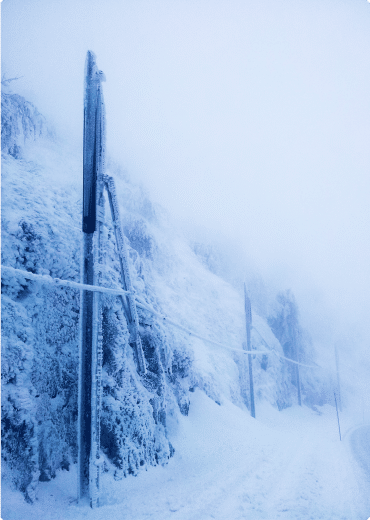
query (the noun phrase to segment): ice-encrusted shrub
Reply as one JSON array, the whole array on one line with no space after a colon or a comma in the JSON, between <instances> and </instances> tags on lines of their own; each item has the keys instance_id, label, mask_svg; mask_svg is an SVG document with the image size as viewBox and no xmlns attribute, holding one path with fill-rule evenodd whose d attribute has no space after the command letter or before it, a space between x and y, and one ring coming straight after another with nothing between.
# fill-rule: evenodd
<instances>
[{"instance_id":1,"label":"ice-encrusted shrub","mask_svg":"<svg viewBox=\"0 0 370 520\"><path fill-rule=\"evenodd\" d=\"M27 101L21 96L17 94L2 92L1 99L1 150L17 158L22 157L22 148L27 140L35 140L48 134L45 118L41 115L33 104Z\"/></svg>"},{"instance_id":2,"label":"ice-encrusted shrub","mask_svg":"<svg viewBox=\"0 0 370 520\"><path fill-rule=\"evenodd\" d=\"M43 300L37 306L32 307L34 324L37 340L35 347L34 367L32 373L32 381L37 393L37 417L39 433L39 447L40 480L48 480L54 476L59 468L68 468L70 463L77 462L77 431L76 427L77 415L78 365L78 339L79 297L78 291L60 287L49 287L45 286L38 289L37 296Z\"/></svg>"},{"instance_id":3,"label":"ice-encrusted shrub","mask_svg":"<svg viewBox=\"0 0 370 520\"><path fill-rule=\"evenodd\" d=\"M300 340L301 334L301 328L299 324L299 319L298 308L294 296L290 291L278 293L273 312L268 318L268 322L275 335L283 347L284 354L288 359L298 360L298 355L301 361L303 356L302 344ZM290 363L289 368L292 383L297 387L297 382L296 365Z\"/></svg>"},{"instance_id":4,"label":"ice-encrusted shrub","mask_svg":"<svg viewBox=\"0 0 370 520\"><path fill-rule=\"evenodd\" d=\"M192 359L190 353L183 350L177 349L175 348L172 354L171 365L171 372L169 376L169 379L173 385L175 397L181 413L188 416L190 403L189 394L189 389L193 386L190 382L192 365Z\"/></svg>"},{"instance_id":5,"label":"ice-encrusted shrub","mask_svg":"<svg viewBox=\"0 0 370 520\"><path fill-rule=\"evenodd\" d=\"M35 266L35 262L42 257L42 253L41 236L36 233L32 224L22 220L19 224L20 228L16 236L18 247L18 256L17 261L28 271L35 273L36 271Z\"/></svg>"},{"instance_id":6,"label":"ice-encrusted shrub","mask_svg":"<svg viewBox=\"0 0 370 520\"><path fill-rule=\"evenodd\" d=\"M313 366L313 368L308 368L303 366L299 366L299 376L302 402L309 406L322 405L330 401L330 382L327 375L318 368L316 369L312 362L312 343L307 331L303 330L299 321L299 310L294 296L291 291L287 291L278 293L274 302L267 321L271 329L283 348L285 357ZM287 380L297 388L297 365L293 363L285 362L287 371L289 375L282 383L282 387L287 385ZM291 392L287 392L287 397L291 396ZM293 399L290 397L289 402Z\"/></svg>"},{"instance_id":7,"label":"ice-encrusted shrub","mask_svg":"<svg viewBox=\"0 0 370 520\"><path fill-rule=\"evenodd\" d=\"M149 230L147 222L142 218L131 218L125 222L124 229L125 234L129 240L131 247L139 253L139 255L145 258L153 259L156 249L156 245L154 239Z\"/></svg>"},{"instance_id":8,"label":"ice-encrusted shrub","mask_svg":"<svg viewBox=\"0 0 370 520\"><path fill-rule=\"evenodd\" d=\"M49 274L53 277L56 277L79 281L79 276L80 248L74 236L70 236L70 241L47 228L47 222L41 219L33 222L28 219L23 218L15 225L6 220L3 215L2 226L2 264L8 265L34 273L41 274ZM12 282L7 284L7 291L19 286L14 276ZM28 287L28 282L24 282L24 288ZM4 275L9 278L9 274Z\"/></svg>"},{"instance_id":9,"label":"ice-encrusted shrub","mask_svg":"<svg viewBox=\"0 0 370 520\"><path fill-rule=\"evenodd\" d=\"M2 292L14 300L27 316L35 340L32 347L33 364L28 367L27 376L31 382L33 391L30 395L32 403L32 416L28 419L37 426L34 435L38 453L37 468L40 480L48 480L56 474L57 469L62 467L67 468L71 462L75 462L77 457L76 432L77 407L79 292L51 285L43 285L4 272L2 278ZM60 240L55 249L53 241L48 240L41 221L37 226L22 218L17 227L7 225L5 220L3 227L3 263L35 273L54 272L56 264L64 265L65 255L60 249ZM2 335L8 346L3 359L13 355L14 342L9 340L8 330L3 329ZM78 269L76 259L73 255L69 257L70 268ZM13 323L13 330L17 331L17 324Z\"/></svg>"},{"instance_id":10,"label":"ice-encrusted shrub","mask_svg":"<svg viewBox=\"0 0 370 520\"><path fill-rule=\"evenodd\" d=\"M165 414L163 408L163 378L160 374L160 363L156 355L156 346L151 342L149 334L143 335L143 347L148 369L148 374L140 379L137 373L126 323L118 302L116 301L103 309L103 392L101 430L101 445L103 450L117 467L115 478L120 478L129 474L136 474L140 467L146 465L153 465L166 462L173 452L172 448L166 437L165 428Z\"/></svg>"},{"instance_id":11,"label":"ice-encrusted shrub","mask_svg":"<svg viewBox=\"0 0 370 520\"><path fill-rule=\"evenodd\" d=\"M50 480L60 468L68 468L69 464L76 461L77 453L76 441L78 357L78 293L59 287L41 286L37 283L27 281L27 290L19 291L16 302L6 297L7 285L3 284L3 316L4 324L2 332L3 346L2 367L3 371L2 378L3 389L2 402L3 432L7 440L3 445L3 455L13 466L22 461L22 481L33 483L33 489L37 480ZM13 471L14 481L30 501L33 496ZM14 413L14 408L27 413L21 431L19 427L19 413ZM25 436L29 445L22 454L18 452ZM24 355L18 354L25 351L25 346L28 346L29 363L24 363ZM21 406L17 406L17 399L22 393ZM22 315L22 319L18 319L15 310ZM15 341L14 334L20 339ZM25 324L29 325L25 333ZM13 316L8 316L11 309Z\"/></svg>"},{"instance_id":12,"label":"ice-encrusted shrub","mask_svg":"<svg viewBox=\"0 0 370 520\"><path fill-rule=\"evenodd\" d=\"M11 469L13 482L24 494L27 501L33 501L37 482L39 476L38 461L37 425L35 418L34 388L31 381L31 374L34 357L34 350L35 336L31 321L22 305L12 300L3 293L2 298L2 396L2 451L4 459Z\"/></svg>"}]
</instances>

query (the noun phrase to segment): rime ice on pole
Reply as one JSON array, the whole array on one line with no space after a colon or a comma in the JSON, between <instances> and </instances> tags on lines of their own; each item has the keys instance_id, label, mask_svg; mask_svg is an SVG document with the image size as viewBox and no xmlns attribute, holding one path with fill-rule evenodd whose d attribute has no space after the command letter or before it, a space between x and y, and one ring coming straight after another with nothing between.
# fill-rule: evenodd
<instances>
[{"instance_id":1,"label":"rime ice on pole","mask_svg":"<svg viewBox=\"0 0 370 520\"><path fill-rule=\"evenodd\" d=\"M100 417L102 354L101 311L100 292L81 291L80 338L79 409L78 431L79 447L79 462L78 495L79 499L88 498L92 507L99 505L99 501ZM104 218L104 206L102 177L104 166L104 104L101 85L104 75L97 67L94 53L88 50L85 68L84 128L83 145L83 213L82 217L83 241L82 283L89 285L101 285L101 269L96 268L103 258L101 247L101 225Z\"/></svg>"}]
</instances>

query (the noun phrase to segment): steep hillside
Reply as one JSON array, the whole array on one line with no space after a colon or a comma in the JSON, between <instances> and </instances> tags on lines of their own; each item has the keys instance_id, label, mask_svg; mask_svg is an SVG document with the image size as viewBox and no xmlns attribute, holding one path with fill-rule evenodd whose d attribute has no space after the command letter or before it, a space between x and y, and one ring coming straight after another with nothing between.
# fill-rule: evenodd
<instances>
[{"instance_id":1,"label":"steep hillside","mask_svg":"<svg viewBox=\"0 0 370 520\"><path fill-rule=\"evenodd\" d=\"M163 211L152 204L143 188L132 183L119 166L108 162L107 173L115 178L123 226L129 252L131 273L137 295L154 309L204 337L223 344L229 349L199 339L164 322L147 311L139 310L140 329L146 361L149 369L147 377L139 377L128 340L127 324L117 298L108 295L103 297L103 390L101 436L105 472L113 474L116 480L138 473L139 469L166 463L174 453L168 426L189 413L190 393L199 388L221 407L227 400L244 410L250 407L246 357L240 350L245 339L245 322L242 292L230 284L219 261L217 269L206 249L189 242L171 226ZM59 470L68 470L77 460L77 416L79 291L27 280L4 271L2 275L2 437L4 476L32 503L36 497L38 482L51 480ZM52 137L43 118L34 106L18 95L4 94L2 100L2 264L34 273L80 282L81 240L82 157L65 143ZM292 318L299 329L298 310L290 293L279 296L269 316L260 316L253 310L253 349L273 349L281 355L292 356ZM297 393L295 373L286 361L270 354L253 359L257 402L264 400L280 410L295 403ZM106 205L104 286L119 287L119 272L112 222ZM323 374L302 367L301 378L303 402L312 405L325 403L326 383ZM300 360L310 361L312 356L310 344L300 337Z\"/></svg>"}]
</instances>

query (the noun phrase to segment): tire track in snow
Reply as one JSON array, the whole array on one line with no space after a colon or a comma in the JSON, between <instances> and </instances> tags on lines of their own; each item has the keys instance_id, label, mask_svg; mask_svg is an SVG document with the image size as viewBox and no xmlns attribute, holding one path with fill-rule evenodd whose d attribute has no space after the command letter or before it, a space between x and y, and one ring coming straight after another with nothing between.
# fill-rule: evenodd
<instances>
[{"instance_id":1,"label":"tire track in snow","mask_svg":"<svg viewBox=\"0 0 370 520\"><path fill-rule=\"evenodd\" d=\"M242 457L236 453L228 462L227 466L223 465L220 470L211 474L203 475L194 493L193 483L188 502L185 507L181 506L177 509L171 509L177 514L172 517L183 520L202 520L211 519L222 520L231 519L236 520L248 518L255 520L260 519L270 518L270 514L265 512L270 510L271 493L278 485L277 479L284 479L284 475L289 473L289 469L295 462L299 454L298 448L292 453L291 443L285 441L283 432L273 431L274 436L269 438L267 444L265 439L255 442L254 446L244 446L238 451L252 454L252 459ZM272 507L271 518L276 518L276 507ZM246 464L241 464L244 458ZM282 473L281 468L285 468Z\"/></svg>"},{"instance_id":2,"label":"tire track in snow","mask_svg":"<svg viewBox=\"0 0 370 520\"><path fill-rule=\"evenodd\" d=\"M255 446L257 455L247 468L236 459L221 471L205 479L203 475L196 493L192 493L187 505L176 510L173 518L184 520L224 520L228 519L239 520L245 519L262 520L297 520L357 520L363 517L363 498L357 487L352 465L345 446L334 437L329 419L321 426L319 422L304 431L304 426L291 432L275 432L274 442L266 446Z\"/></svg>"},{"instance_id":3,"label":"tire track in snow","mask_svg":"<svg viewBox=\"0 0 370 520\"><path fill-rule=\"evenodd\" d=\"M256 511L256 478L257 478L259 483L263 477L258 475L263 464L270 460L274 457L275 447L271 446L258 451L258 457L251 461L245 460L245 464L240 465L240 458L235 461L229 468L225 468L219 473L214 475L207 488L206 494L204 490L197 496L197 504L192 504L190 516L183 517L190 520L223 519L230 519L237 520L244 517L246 511ZM259 500L257 504L262 505Z\"/></svg>"},{"instance_id":4,"label":"tire track in snow","mask_svg":"<svg viewBox=\"0 0 370 520\"><path fill-rule=\"evenodd\" d=\"M288 463L281 474L270 497L269 513L264 518L291 520L298 518L302 520L357 520L363 517L363 507L364 502L359 491L353 469L353 463L344 444L334 437L329 420L310 428L305 435L298 440L294 454L288 457Z\"/></svg>"}]
</instances>

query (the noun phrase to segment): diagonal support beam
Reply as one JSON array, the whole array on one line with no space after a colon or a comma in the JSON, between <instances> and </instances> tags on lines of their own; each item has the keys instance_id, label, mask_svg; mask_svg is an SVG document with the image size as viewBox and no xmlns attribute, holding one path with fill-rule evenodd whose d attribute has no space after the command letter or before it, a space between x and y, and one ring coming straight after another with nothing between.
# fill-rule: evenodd
<instances>
[{"instance_id":1,"label":"diagonal support beam","mask_svg":"<svg viewBox=\"0 0 370 520\"><path fill-rule=\"evenodd\" d=\"M146 374L146 364L139 332L139 324L134 293L128 261L128 254L121 227L119 211L114 180L111 176L104 175L104 183L107 190L110 207L116 240L116 244L119 258L122 285L124 290L129 292L127 295L120 295L120 298L128 325L130 336L130 343L134 350L136 358L138 372L142 374Z\"/></svg>"}]
</instances>

